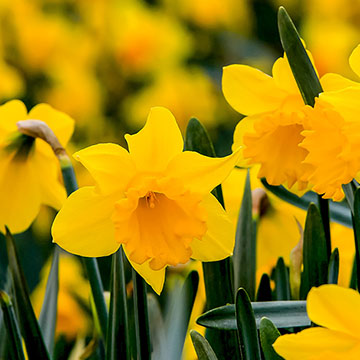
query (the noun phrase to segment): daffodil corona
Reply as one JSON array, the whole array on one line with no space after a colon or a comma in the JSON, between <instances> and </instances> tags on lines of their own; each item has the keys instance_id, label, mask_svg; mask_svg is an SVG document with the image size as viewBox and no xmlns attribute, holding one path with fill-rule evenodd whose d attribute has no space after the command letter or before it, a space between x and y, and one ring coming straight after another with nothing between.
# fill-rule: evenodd
<instances>
[{"instance_id":1,"label":"daffodil corona","mask_svg":"<svg viewBox=\"0 0 360 360\"><path fill-rule=\"evenodd\" d=\"M40 104L36 106L28 113L24 104L17 99L6 103L0 107L0 192L1 196L0 215L0 231L4 231L5 225L14 233L22 232L30 226L39 212L41 204L46 204L58 210L67 196L59 178L60 173L58 161L51 148L44 140L25 135L19 132L16 125L18 121L35 119L45 122L53 131L62 145L66 145L72 134L74 126L74 121L64 113L60 112L45 104Z\"/></svg>"},{"instance_id":2,"label":"daffodil corona","mask_svg":"<svg viewBox=\"0 0 360 360\"><path fill-rule=\"evenodd\" d=\"M234 244L234 232L232 224L225 212L214 196L210 194L211 190L225 179L237 161L237 151L225 158L210 158L194 152L183 151L183 140L175 119L168 109L157 107L151 110L144 128L138 134L125 136L129 151L115 144L98 144L79 151L73 156L88 169L96 182L96 187L84 187L73 193L67 200L55 219L52 230L53 240L66 250L75 254L92 257L105 256L116 252L121 244L133 267L153 288L159 295L163 286L166 266L185 263L191 258L203 261L214 261L226 258L232 253Z\"/></svg>"}]
</instances>

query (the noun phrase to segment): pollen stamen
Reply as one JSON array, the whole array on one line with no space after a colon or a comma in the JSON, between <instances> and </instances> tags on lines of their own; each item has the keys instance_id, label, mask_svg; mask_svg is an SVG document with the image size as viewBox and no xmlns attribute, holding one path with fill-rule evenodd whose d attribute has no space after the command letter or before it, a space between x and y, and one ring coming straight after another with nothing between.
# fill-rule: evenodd
<instances>
[{"instance_id":1,"label":"pollen stamen","mask_svg":"<svg viewBox=\"0 0 360 360\"><path fill-rule=\"evenodd\" d=\"M147 206L151 208L151 209L155 208L155 201L158 201L155 193L151 191L149 191L145 196Z\"/></svg>"}]
</instances>

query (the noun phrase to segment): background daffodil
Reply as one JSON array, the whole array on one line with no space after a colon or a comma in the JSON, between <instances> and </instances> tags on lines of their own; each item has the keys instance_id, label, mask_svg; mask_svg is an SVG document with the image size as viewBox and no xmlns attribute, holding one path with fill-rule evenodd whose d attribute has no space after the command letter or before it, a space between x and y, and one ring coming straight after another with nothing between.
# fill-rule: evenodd
<instances>
[{"instance_id":1,"label":"background daffodil","mask_svg":"<svg viewBox=\"0 0 360 360\"><path fill-rule=\"evenodd\" d=\"M308 182L301 179L307 165L302 163L308 151L298 146L303 139L301 133L304 129L304 115L301 111L305 106L286 57L277 59L272 68L273 78L261 71L246 65L231 65L223 68L222 86L224 95L229 104L237 111L247 116L240 121L235 130L233 148L242 147L243 160L238 165L261 164L258 177L265 177L270 184L277 185L286 183L290 188L297 182L300 190L306 188Z\"/></svg>"},{"instance_id":2,"label":"background daffodil","mask_svg":"<svg viewBox=\"0 0 360 360\"><path fill-rule=\"evenodd\" d=\"M318 327L306 329L297 334L285 335L279 337L273 345L276 351L287 360L345 359L350 360L359 358L360 350L360 342L359 331L360 315L359 311L360 305L360 296L358 292L352 289L343 288L336 285L324 285L317 288L312 288L307 297L307 311L310 319L315 323L324 327Z\"/></svg>"},{"instance_id":3,"label":"background daffodil","mask_svg":"<svg viewBox=\"0 0 360 360\"><path fill-rule=\"evenodd\" d=\"M6 103L0 107L0 192L2 200L0 207L0 231L4 231L5 225L14 233L22 232L29 227L39 212L41 204L46 204L56 209L60 208L63 201L66 197L66 193L59 179L59 168L58 161L51 148L44 140L25 135L19 132L16 124L18 121L34 119L43 121L52 129L62 145L66 146L72 134L75 122L67 115L54 109L48 105L44 104L37 105L28 113L24 104L17 99Z\"/></svg>"},{"instance_id":4,"label":"background daffodil","mask_svg":"<svg viewBox=\"0 0 360 360\"><path fill-rule=\"evenodd\" d=\"M183 140L175 119L169 110L157 106L151 110L144 128L135 135L125 135L129 151L115 144L98 144L79 151L74 155L89 171L96 182L96 187L84 187L72 194L65 203L54 221L52 232L54 241L69 252L83 256L96 257L112 254L122 245L127 256L133 267L153 288L159 295L163 286L166 266L187 262L191 257L203 261L216 261L231 255L234 244L234 232L232 224L221 206L210 191L225 179L237 161L238 153L236 152L225 158L210 158L194 152L183 151Z\"/></svg>"}]
</instances>

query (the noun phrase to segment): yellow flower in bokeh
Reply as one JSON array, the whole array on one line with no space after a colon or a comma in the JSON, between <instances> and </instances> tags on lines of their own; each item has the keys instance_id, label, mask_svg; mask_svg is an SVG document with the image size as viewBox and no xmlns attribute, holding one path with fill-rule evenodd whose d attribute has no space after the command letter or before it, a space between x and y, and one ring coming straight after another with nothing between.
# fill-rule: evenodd
<instances>
[{"instance_id":1,"label":"yellow flower in bokeh","mask_svg":"<svg viewBox=\"0 0 360 360\"><path fill-rule=\"evenodd\" d=\"M358 152L360 144L360 106L359 102L360 92L360 83L355 82L336 74L328 74L323 77L323 82L330 91L322 93L313 108L307 106L304 111L307 117L308 125L308 130L302 132L304 139L300 146L307 150L308 154L304 161L308 166L303 176L313 184L313 189L325 198L331 198L338 202L344 197L342 185L350 182L360 172L360 156ZM351 66L355 73L360 76L360 45L352 53L349 60Z\"/></svg>"},{"instance_id":2,"label":"yellow flower in bokeh","mask_svg":"<svg viewBox=\"0 0 360 360\"><path fill-rule=\"evenodd\" d=\"M335 285L324 285L317 288L312 288L309 293L307 299L307 310L309 318L315 323L323 327L314 327L304 330L297 334L285 335L279 337L273 345L277 353L284 357L287 360L323 360L327 359L336 360L354 360L359 359L360 349L360 329L359 325L360 321L360 296L358 292L352 289L348 289Z\"/></svg>"},{"instance_id":3,"label":"yellow flower in bokeh","mask_svg":"<svg viewBox=\"0 0 360 360\"><path fill-rule=\"evenodd\" d=\"M61 253L59 260L59 284L57 312L56 331L56 335L64 335L67 339L72 340L79 336L85 336L90 326L90 319L86 312L83 308L84 304L89 304L90 289L88 281L82 276L83 271L80 262L74 257ZM50 269L50 262L48 262L42 270L40 282L33 292L31 297L35 312L39 316L44 298L48 276ZM80 305L79 301L83 302Z\"/></svg>"},{"instance_id":4,"label":"yellow flower in bokeh","mask_svg":"<svg viewBox=\"0 0 360 360\"><path fill-rule=\"evenodd\" d=\"M163 287L166 266L186 263L191 257L203 261L214 261L226 258L232 253L234 244L234 231L231 223L222 207L210 191L225 179L237 161L238 153L222 158L210 158L194 152L183 151L183 140L175 119L169 110L161 107L155 107L150 112L146 125L138 134L125 136L130 152L116 144L98 144L82 150L74 155L89 171L97 183L96 187L84 187L70 195L54 221L52 232L54 241L69 252L84 256L97 257L112 254L122 245L129 260L134 268L153 288L159 294Z\"/></svg>"},{"instance_id":5,"label":"yellow flower in bokeh","mask_svg":"<svg viewBox=\"0 0 360 360\"><path fill-rule=\"evenodd\" d=\"M297 182L300 191L308 186L307 181L302 180L302 176L307 166L302 163L307 153L305 149L298 146L303 139L301 133L304 129L304 115L302 111L305 106L286 57L277 59L272 68L273 78L261 71L245 65L232 65L224 67L222 83L224 96L231 106L246 117L240 121L235 130L233 148L242 147L243 160L239 165L261 164L258 177L265 177L270 184L275 185L286 184L290 188Z\"/></svg>"},{"instance_id":6,"label":"yellow flower in bokeh","mask_svg":"<svg viewBox=\"0 0 360 360\"><path fill-rule=\"evenodd\" d=\"M24 104L17 99L6 103L0 107L0 192L2 201L0 207L0 231L4 230L5 224L14 233L22 232L29 227L39 212L41 204L46 204L58 210L66 197L66 193L59 179L59 168L58 161L49 145L41 139L28 136L19 132L16 123L21 120L37 119L45 122L53 131L62 145L66 146L72 134L74 126L74 121L64 113L60 112L45 104L40 104L36 106L28 113Z\"/></svg>"},{"instance_id":7,"label":"yellow flower in bokeh","mask_svg":"<svg viewBox=\"0 0 360 360\"><path fill-rule=\"evenodd\" d=\"M181 130L185 130L187 123L191 117L195 117L201 120L208 127L212 125L216 120L215 115L218 103L219 103L215 87L211 80L201 69L197 68L184 69L182 68L176 68L170 71L165 71L159 74L151 85L127 100L125 104L125 112L129 113L131 124L136 124L141 119L145 119L149 108L154 105L168 108L175 116Z\"/></svg>"}]
</instances>

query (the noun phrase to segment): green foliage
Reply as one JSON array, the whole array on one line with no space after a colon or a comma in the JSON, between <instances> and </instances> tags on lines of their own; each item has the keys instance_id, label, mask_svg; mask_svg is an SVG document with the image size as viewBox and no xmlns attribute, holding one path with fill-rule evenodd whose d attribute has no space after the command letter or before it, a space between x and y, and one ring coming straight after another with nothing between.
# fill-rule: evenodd
<instances>
[{"instance_id":1,"label":"green foliage","mask_svg":"<svg viewBox=\"0 0 360 360\"><path fill-rule=\"evenodd\" d=\"M268 319L264 317L260 322L260 339L261 345L265 360L279 360L284 359L276 353L272 346L275 341L280 335L280 333L273 323Z\"/></svg>"},{"instance_id":2,"label":"green foliage","mask_svg":"<svg viewBox=\"0 0 360 360\"><path fill-rule=\"evenodd\" d=\"M190 333L191 337L196 353L198 357L198 360L217 360L216 354L214 352L207 340L200 334L194 330L191 330Z\"/></svg>"}]
</instances>

